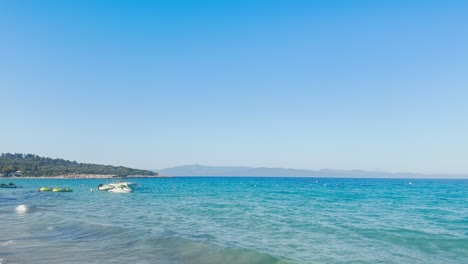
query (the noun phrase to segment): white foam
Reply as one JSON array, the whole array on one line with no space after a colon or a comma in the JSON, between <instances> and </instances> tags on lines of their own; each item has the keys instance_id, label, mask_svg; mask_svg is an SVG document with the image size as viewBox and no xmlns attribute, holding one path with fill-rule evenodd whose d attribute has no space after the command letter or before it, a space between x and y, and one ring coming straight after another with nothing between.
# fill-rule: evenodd
<instances>
[{"instance_id":1,"label":"white foam","mask_svg":"<svg viewBox=\"0 0 468 264\"><path fill-rule=\"evenodd\" d=\"M2 243L0 243L1 246L7 246L17 244L12 240L7 241Z\"/></svg>"},{"instance_id":2,"label":"white foam","mask_svg":"<svg viewBox=\"0 0 468 264\"><path fill-rule=\"evenodd\" d=\"M26 213L30 211L30 207L26 205L20 205L16 207L15 210L16 213L22 214Z\"/></svg>"}]
</instances>

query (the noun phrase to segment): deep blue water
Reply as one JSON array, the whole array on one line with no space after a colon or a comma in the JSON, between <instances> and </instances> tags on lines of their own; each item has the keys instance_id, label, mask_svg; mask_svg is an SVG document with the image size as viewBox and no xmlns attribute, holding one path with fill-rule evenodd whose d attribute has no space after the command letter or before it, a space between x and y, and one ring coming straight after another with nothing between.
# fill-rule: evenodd
<instances>
[{"instance_id":1,"label":"deep blue water","mask_svg":"<svg viewBox=\"0 0 468 264\"><path fill-rule=\"evenodd\" d=\"M22 189L0 189L0 263L223 263L468 263L468 180L346 179L301 178L211 178L130 179L142 185L134 193L122 194L92 191L98 184L111 181L94 179L17 179L13 181ZM41 186L57 186L73 188L73 193L36 192ZM25 213L14 212L19 205L26 205L30 210Z\"/></svg>"}]
</instances>

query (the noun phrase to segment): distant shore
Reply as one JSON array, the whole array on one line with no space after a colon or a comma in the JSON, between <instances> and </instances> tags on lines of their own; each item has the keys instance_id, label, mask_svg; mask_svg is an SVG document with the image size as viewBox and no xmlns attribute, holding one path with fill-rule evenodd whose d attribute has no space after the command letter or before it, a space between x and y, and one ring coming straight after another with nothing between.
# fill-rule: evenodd
<instances>
[{"instance_id":1,"label":"distant shore","mask_svg":"<svg viewBox=\"0 0 468 264\"><path fill-rule=\"evenodd\" d=\"M0 177L0 179L115 179L136 178L164 178L167 176L163 176L157 175L159 176L147 175L136 175L122 176L112 175L90 174L64 174L66 175L48 176L36 176L38 177L33 176L29 177L30 176L20 176L4 177Z\"/></svg>"}]
</instances>

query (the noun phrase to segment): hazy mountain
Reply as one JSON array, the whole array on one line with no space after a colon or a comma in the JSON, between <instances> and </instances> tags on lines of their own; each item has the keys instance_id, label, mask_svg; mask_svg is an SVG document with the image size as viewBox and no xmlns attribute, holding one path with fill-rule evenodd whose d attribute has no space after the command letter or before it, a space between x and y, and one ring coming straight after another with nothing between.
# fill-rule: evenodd
<instances>
[{"instance_id":1,"label":"hazy mountain","mask_svg":"<svg viewBox=\"0 0 468 264\"><path fill-rule=\"evenodd\" d=\"M403 172L399 173L392 173L358 170L332 170L328 169L320 170L307 170L299 169L279 168L257 167L231 166L214 166L192 165L185 165L183 166L178 166L155 171L162 175L169 176L261 176L284 177L332 177L355 178L468 178L468 175L454 174L423 174Z\"/></svg>"}]
</instances>

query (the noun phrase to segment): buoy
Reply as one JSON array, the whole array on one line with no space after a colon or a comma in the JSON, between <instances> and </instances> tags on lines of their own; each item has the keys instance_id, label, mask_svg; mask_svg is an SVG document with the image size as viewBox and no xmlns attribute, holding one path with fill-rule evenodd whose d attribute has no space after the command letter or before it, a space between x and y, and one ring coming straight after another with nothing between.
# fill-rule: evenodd
<instances>
[{"instance_id":1,"label":"buoy","mask_svg":"<svg viewBox=\"0 0 468 264\"><path fill-rule=\"evenodd\" d=\"M20 205L16 207L15 210L16 213L26 213L30 211L30 208L26 205Z\"/></svg>"},{"instance_id":2,"label":"buoy","mask_svg":"<svg viewBox=\"0 0 468 264\"><path fill-rule=\"evenodd\" d=\"M93 192L93 189L91 187L90 191Z\"/></svg>"}]
</instances>

